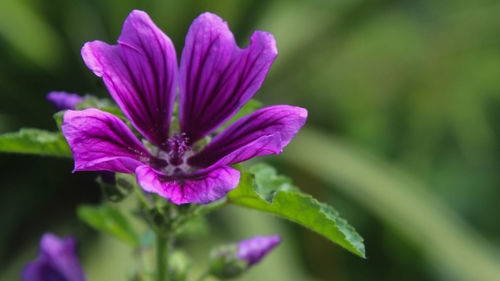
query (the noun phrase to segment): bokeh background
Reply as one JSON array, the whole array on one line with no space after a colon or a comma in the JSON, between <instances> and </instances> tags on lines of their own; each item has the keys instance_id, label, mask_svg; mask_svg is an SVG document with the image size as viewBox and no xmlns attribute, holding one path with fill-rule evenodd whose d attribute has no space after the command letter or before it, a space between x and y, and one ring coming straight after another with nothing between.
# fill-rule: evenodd
<instances>
[{"instance_id":1,"label":"bokeh background","mask_svg":"<svg viewBox=\"0 0 500 281\"><path fill-rule=\"evenodd\" d=\"M55 89L107 97L105 86L84 66L79 51L84 42L97 39L112 43L118 36L124 19L133 8L145 10L173 41L180 55L189 23L203 11L215 12L227 21L241 46L245 46L254 29L269 31L276 36L279 55L256 98L266 105L289 104L305 107L309 110L308 124L281 156L262 159L275 165L281 173L289 175L299 187L340 211L365 239L368 259L360 259L312 232L257 212L235 208L219 211L210 217L210 226L205 237L196 237L184 242L195 256L194 267L202 267L207 245L224 241L234 241L254 235L278 233L285 237L283 244L260 265L252 270L245 280L335 280L430 280L500 280L500 210L500 3L495 0L396 1L392 0L320 0L298 1L270 0L243 1L69 0L0 0L0 133L15 131L22 127L56 130L52 117L54 110L45 100L46 93ZM98 235L77 219L75 209L80 203L99 203L102 196L92 173L71 174L72 160L2 154L0 160L0 280L18 280L23 263L36 257L38 238L47 231L78 236L84 266L91 281L123 280L133 272L131 253L127 246L105 235Z\"/></svg>"}]
</instances>

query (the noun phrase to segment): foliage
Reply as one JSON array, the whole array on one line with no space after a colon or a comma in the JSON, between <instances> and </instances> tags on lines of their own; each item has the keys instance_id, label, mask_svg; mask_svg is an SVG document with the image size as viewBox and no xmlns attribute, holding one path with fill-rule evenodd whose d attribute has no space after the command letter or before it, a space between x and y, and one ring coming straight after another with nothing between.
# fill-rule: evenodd
<instances>
[{"instance_id":1,"label":"foliage","mask_svg":"<svg viewBox=\"0 0 500 281\"><path fill-rule=\"evenodd\" d=\"M71 157L71 151L62 134L58 132L53 132L37 129L26 129L26 128L14 133L8 133L0 136L0 152L31 154L48 156L63 157Z\"/></svg>"},{"instance_id":2,"label":"foliage","mask_svg":"<svg viewBox=\"0 0 500 281\"><path fill-rule=\"evenodd\" d=\"M254 28L270 31L277 38L279 55L258 97L267 105L277 100L306 107L311 112L307 125L328 136L328 142L338 153L368 151L370 156L355 157L361 168L368 162L374 177L364 178L364 174L344 174L352 162L326 157L327 153L308 154L316 144L311 136L299 136L285 152L281 165L287 169L294 163L294 179L304 191L330 196L326 201L334 203L368 240L370 258L361 264L339 251L324 249L321 240L297 229L282 229L274 223L261 228L266 231L279 229L295 238L300 256L283 250L268 268L258 268L250 280L326 280L347 278L351 280L400 280L401 275L410 280L471 280L461 271L481 268L466 249L476 241L489 240L488 248L497 252L500 227L496 214L500 194L498 173L500 158L496 152L499 146L500 50L498 39L500 6L497 1L486 0L472 1L303 1L136 1L57 1L58 5L45 6L35 1L5 0L0 11L1 62L0 73L1 96L0 129L2 133L27 126L55 130L49 118L40 118L50 113L43 96L46 92L56 89L107 96L104 88L83 65L79 51L83 41L97 39L112 42L119 33L121 21L132 8L146 9L178 46L182 46L185 32L193 16L207 10L220 14L235 31L243 47ZM95 201L100 190L91 184L93 175L66 176L46 173L37 177L25 177L27 171L39 171L40 162L3 154L1 165L5 176L1 178L0 209L3 213L0 250L1 278L17 280L21 266L19 260L29 235L34 242L46 223L59 224L60 213L71 214L77 202L67 190L84 190ZM377 179L395 179L394 168L402 178L418 179L418 185L437 201L439 208L427 208L427 198L418 197L421 204L406 204L410 198L394 200L386 185ZM442 208L465 228L481 234L472 237L446 228L448 220L437 228L415 224L400 216L401 212L414 218L441 217ZM96 263L88 267L92 277L119 280L119 269L129 269L124 262L105 268ZM391 192L403 190L407 194L417 187L398 178L391 183ZM115 258L117 250L110 245L91 259ZM236 229L248 229L250 222L237 217L232 221ZM71 163L55 164L48 159L47 168L70 170ZM462 237L453 247L433 247L437 243L458 241L452 237ZM446 264L458 259L464 262L452 270ZM293 273L284 279L272 272ZM29 201L33 194L40 194L41 184L44 195ZM458 248L462 252L452 257L447 255ZM313 164L323 163L319 170ZM61 202L56 210L53 202ZM336 145L347 142L347 147ZM402 209L391 209L396 204Z\"/></svg>"},{"instance_id":3,"label":"foliage","mask_svg":"<svg viewBox=\"0 0 500 281\"><path fill-rule=\"evenodd\" d=\"M326 204L319 202L311 196L303 193L299 192L297 188L291 185L289 179L283 176L276 175L276 171L270 166L263 164L254 166L247 172L243 170L239 187L228 194L229 201L234 204L254 209L282 217L297 223L313 230L361 257L365 257L365 250L362 237L345 220L341 218L336 210Z\"/></svg>"},{"instance_id":4,"label":"foliage","mask_svg":"<svg viewBox=\"0 0 500 281\"><path fill-rule=\"evenodd\" d=\"M92 206L88 205L84 205L79 207L77 211L79 218L97 230L114 236L122 240L122 241L135 247L140 246L140 238L128 220L117 208L110 205Z\"/></svg>"}]
</instances>

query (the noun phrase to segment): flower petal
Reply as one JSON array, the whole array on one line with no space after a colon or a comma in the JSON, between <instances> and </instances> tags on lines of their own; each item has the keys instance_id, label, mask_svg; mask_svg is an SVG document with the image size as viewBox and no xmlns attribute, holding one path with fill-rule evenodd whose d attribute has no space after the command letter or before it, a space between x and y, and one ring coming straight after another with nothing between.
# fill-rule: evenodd
<instances>
[{"instance_id":1,"label":"flower petal","mask_svg":"<svg viewBox=\"0 0 500 281\"><path fill-rule=\"evenodd\" d=\"M24 268L22 274L21 281L44 281L48 280L55 281L67 281L68 279L52 265L49 261L45 260L37 260L27 264Z\"/></svg>"},{"instance_id":2,"label":"flower petal","mask_svg":"<svg viewBox=\"0 0 500 281\"><path fill-rule=\"evenodd\" d=\"M87 42L82 49L82 56L86 64L97 76L102 77L109 91L124 113L134 125L149 141L158 146L163 146L168 138L170 122L175 99L177 82L177 61L174 47L170 39L156 26L145 12L134 9L126 19L117 45L112 46L100 41Z\"/></svg>"},{"instance_id":3,"label":"flower petal","mask_svg":"<svg viewBox=\"0 0 500 281\"><path fill-rule=\"evenodd\" d=\"M167 198L173 203L178 205L188 203L192 203L205 204L221 198L228 192L233 189L238 185L240 175L238 170L226 166L214 169L204 175L200 175L193 178L180 178L176 179L170 178L146 165L137 168L136 171L138 184L146 191L156 193L161 196Z\"/></svg>"},{"instance_id":4,"label":"flower petal","mask_svg":"<svg viewBox=\"0 0 500 281\"><path fill-rule=\"evenodd\" d=\"M272 63L277 55L277 51L274 37L269 33L257 31L251 36L251 44L245 49L240 49L226 23L217 15L209 13L204 13L194 20L188 32L181 59L180 76L179 116L181 129L194 142L212 132L227 120L253 96L260 87Z\"/></svg>"},{"instance_id":5,"label":"flower petal","mask_svg":"<svg viewBox=\"0 0 500 281\"><path fill-rule=\"evenodd\" d=\"M70 237L60 238L50 233L46 234L44 234L40 242L40 250L38 259L27 264L23 272L22 277L22 281L44 281L48 280L61 281L85 281L85 276L77 255L76 242L74 238Z\"/></svg>"},{"instance_id":6,"label":"flower petal","mask_svg":"<svg viewBox=\"0 0 500 281\"><path fill-rule=\"evenodd\" d=\"M83 97L73 93L69 93L61 91L52 91L52 92L47 93L46 98L58 111L62 110L71 109L75 109L77 104L83 101L84 99Z\"/></svg>"},{"instance_id":7,"label":"flower petal","mask_svg":"<svg viewBox=\"0 0 500 281\"><path fill-rule=\"evenodd\" d=\"M139 141L123 121L109 113L90 108L82 111L75 111L69 110L65 112L61 129L72 150L75 161L75 166L74 171L93 171L102 170L127 173L134 173L136 167L152 160L152 156L148 151Z\"/></svg>"},{"instance_id":8,"label":"flower petal","mask_svg":"<svg viewBox=\"0 0 500 281\"><path fill-rule=\"evenodd\" d=\"M283 149L297 133L300 128L304 125L307 117L307 110L303 108L284 105L279 105L261 109L236 121L219 134L201 151L188 159L188 164L198 167L205 168L214 165L229 165L241 162L254 157L269 154L279 154Z\"/></svg>"},{"instance_id":9,"label":"flower petal","mask_svg":"<svg viewBox=\"0 0 500 281\"><path fill-rule=\"evenodd\" d=\"M47 233L42 238L40 243L41 255L47 255L52 260L52 264L59 269L59 271L65 275L69 280L85 280L83 271L77 256L76 240L71 237L59 238L53 234Z\"/></svg>"}]
</instances>

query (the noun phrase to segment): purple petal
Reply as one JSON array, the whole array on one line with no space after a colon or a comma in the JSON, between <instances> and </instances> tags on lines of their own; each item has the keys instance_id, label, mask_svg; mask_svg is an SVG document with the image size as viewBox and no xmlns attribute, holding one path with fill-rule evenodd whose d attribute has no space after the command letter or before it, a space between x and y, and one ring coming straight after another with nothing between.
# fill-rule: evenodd
<instances>
[{"instance_id":1,"label":"purple petal","mask_svg":"<svg viewBox=\"0 0 500 281\"><path fill-rule=\"evenodd\" d=\"M227 120L253 96L260 87L272 63L277 55L277 51L274 37L269 33L257 31L251 36L251 44L245 49L240 49L226 23L217 15L209 13L204 13L194 20L188 32L181 59L180 76L179 116L181 129L194 142L212 132Z\"/></svg>"},{"instance_id":2,"label":"purple petal","mask_svg":"<svg viewBox=\"0 0 500 281\"><path fill-rule=\"evenodd\" d=\"M146 191L155 193L170 200L173 203L178 205L188 203L192 203L205 204L221 198L228 192L233 189L238 185L240 176L239 171L229 167L221 167L211 170L208 174L198 176L193 178L175 179L170 178L146 165L137 168L136 171L138 184Z\"/></svg>"},{"instance_id":3,"label":"purple petal","mask_svg":"<svg viewBox=\"0 0 500 281\"><path fill-rule=\"evenodd\" d=\"M38 259L28 264L23 271L22 280L25 281L84 281L85 278L83 270L77 256L76 246L76 242L73 238L69 237L61 239L50 233L43 236L40 243L40 250Z\"/></svg>"},{"instance_id":4,"label":"purple petal","mask_svg":"<svg viewBox=\"0 0 500 281\"><path fill-rule=\"evenodd\" d=\"M170 39L156 26L145 12L134 9L126 19L117 45L112 46L100 41L87 42L82 49L82 56L86 64L97 76L102 77L109 91L126 116L143 135L152 143L158 146L163 146L168 138L170 122L175 99L177 82L177 61L174 47Z\"/></svg>"},{"instance_id":5,"label":"purple petal","mask_svg":"<svg viewBox=\"0 0 500 281\"><path fill-rule=\"evenodd\" d=\"M75 111L69 110L65 112L61 129L72 150L75 161L75 166L74 171L96 171L101 170L128 173L134 173L136 167L151 160L152 156L148 151L139 141L122 120L106 112L91 108L81 111Z\"/></svg>"},{"instance_id":6,"label":"purple petal","mask_svg":"<svg viewBox=\"0 0 500 281\"><path fill-rule=\"evenodd\" d=\"M68 281L68 279L58 271L58 269L53 266L49 261L45 260L37 260L27 264L23 270L21 279L24 281L48 281L46 280L55 281Z\"/></svg>"},{"instance_id":7,"label":"purple petal","mask_svg":"<svg viewBox=\"0 0 500 281\"><path fill-rule=\"evenodd\" d=\"M236 258L246 261L249 267L257 263L274 248L281 242L281 237L278 235L272 235L270 236L256 236L249 239L240 241L238 244L238 250L236 254Z\"/></svg>"},{"instance_id":8,"label":"purple petal","mask_svg":"<svg viewBox=\"0 0 500 281\"><path fill-rule=\"evenodd\" d=\"M283 105L279 105L261 109L236 121L219 134L201 151L188 159L188 163L193 166L205 168L215 164L218 165L229 165L241 162L254 157L264 155L281 153L283 149L297 133L300 128L304 125L307 117L307 110L299 107Z\"/></svg>"},{"instance_id":9,"label":"purple petal","mask_svg":"<svg viewBox=\"0 0 500 281\"><path fill-rule=\"evenodd\" d=\"M84 100L84 98L78 95L73 93L69 93L61 91L52 91L52 92L47 93L46 98L58 111L62 110L71 109L75 109L77 104L82 101Z\"/></svg>"}]
</instances>

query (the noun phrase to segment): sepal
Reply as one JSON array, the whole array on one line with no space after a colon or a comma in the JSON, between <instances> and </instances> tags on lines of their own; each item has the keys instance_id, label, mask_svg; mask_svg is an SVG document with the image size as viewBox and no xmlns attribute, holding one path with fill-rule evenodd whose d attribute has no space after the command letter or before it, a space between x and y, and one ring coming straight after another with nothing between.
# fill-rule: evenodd
<instances>
[{"instance_id":1,"label":"sepal","mask_svg":"<svg viewBox=\"0 0 500 281\"><path fill-rule=\"evenodd\" d=\"M133 175L103 171L98 172L98 176L96 180L100 186L104 196L108 201L115 202L119 202L126 198L132 191L134 187L135 182L135 178Z\"/></svg>"},{"instance_id":2,"label":"sepal","mask_svg":"<svg viewBox=\"0 0 500 281\"><path fill-rule=\"evenodd\" d=\"M223 280L236 278L242 275L246 270L249 264L245 261L236 257L236 254L238 250L238 245L234 244L229 245L225 245L219 246L215 248L211 251L210 258L210 267L209 271L211 275Z\"/></svg>"}]
</instances>

